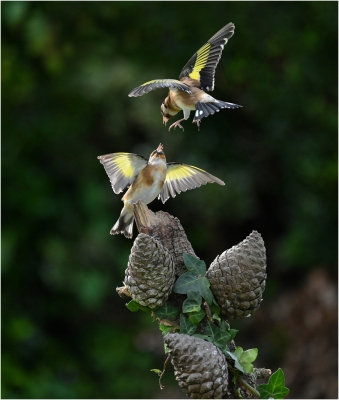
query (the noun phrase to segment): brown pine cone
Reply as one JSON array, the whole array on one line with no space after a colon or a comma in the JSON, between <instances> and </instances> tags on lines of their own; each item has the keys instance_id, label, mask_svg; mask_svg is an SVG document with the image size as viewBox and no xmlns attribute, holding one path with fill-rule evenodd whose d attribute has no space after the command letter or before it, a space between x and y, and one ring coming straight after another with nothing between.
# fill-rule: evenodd
<instances>
[{"instance_id":1,"label":"brown pine cone","mask_svg":"<svg viewBox=\"0 0 339 400\"><path fill-rule=\"evenodd\" d=\"M128 266L125 272L125 278L124 283L133 300L142 305L154 309L163 305L166 301L172 290L175 278L175 269L172 256L168 251L160 242L149 236L141 233L135 240L129 257Z\"/></svg>"},{"instance_id":2,"label":"brown pine cone","mask_svg":"<svg viewBox=\"0 0 339 400\"><path fill-rule=\"evenodd\" d=\"M259 308L265 287L266 279L266 252L263 239L257 231L253 231L247 238L237 245L227 250L215 259L210 266L206 274L211 284L211 289L221 309L221 315L228 319L237 319L249 316Z\"/></svg>"},{"instance_id":3,"label":"brown pine cone","mask_svg":"<svg viewBox=\"0 0 339 400\"><path fill-rule=\"evenodd\" d=\"M171 355L171 361L174 367L176 380L186 395L193 399L220 399L226 394L228 382L228 374L226 358L220 349L213 344L200 338L183 334L173 333L169 333L164 337L164 341Z\"/></svg>"}]
</instances>

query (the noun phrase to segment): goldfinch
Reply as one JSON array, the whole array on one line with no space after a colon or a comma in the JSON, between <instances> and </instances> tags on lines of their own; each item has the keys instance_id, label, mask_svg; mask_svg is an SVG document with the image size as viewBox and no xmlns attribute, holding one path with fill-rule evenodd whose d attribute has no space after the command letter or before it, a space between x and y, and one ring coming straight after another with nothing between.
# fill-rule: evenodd
<instances>
[{"instance_id":1,"label":"goldfinch","mask_svg":"<svg viewBox=\"0 0 339 400\"><path fill-rule=\"evenodd\" d=\"M215 76L215 70L221 56L224 46L233 35L235 27L233 23L229 23L220 30L190 58L180 73L179 80L171 79L157 79L149 81L133 89L128 96L133 97L141 96L155 89L169 87L169 94L165 99L161 106L161 113L163 117L163 122L165 126L169 119L175 115L181 110L183 110L184 117L171 125L169 129L178 127L184 130L180 122L188 119L191 111L195 110L193 123L197 123L198 129L202 118L213 114L223 108L238 108L243 106L232 103L217 100L205 92L214 90Z\"/></svg>"},{"instance_id":2,"label":"goldfinch","mask_svg":"<svg viewBox=\"0 0 339 400\"><path fill-rule=\"evenodd\" d=\"M205 171L196 167L180 163L166 163L166 159L163 149L163 145L159 144L158 148L151 153L148 161L143 156L131 153L113 153L97 157L103 165L110 180L113 191L117 194L121 192L129 186L127 191L122 198L124 205L119 218L109 233L113 234L123 233L126 238L132 238L134 217L133 210L133 204L140 200L147 204L153 201L157 196L164 203L168 200L170 196L174 197L182 191L196 188L207 183L217 183L224 186L224 182Z\"/></svg>"}]
</instances>

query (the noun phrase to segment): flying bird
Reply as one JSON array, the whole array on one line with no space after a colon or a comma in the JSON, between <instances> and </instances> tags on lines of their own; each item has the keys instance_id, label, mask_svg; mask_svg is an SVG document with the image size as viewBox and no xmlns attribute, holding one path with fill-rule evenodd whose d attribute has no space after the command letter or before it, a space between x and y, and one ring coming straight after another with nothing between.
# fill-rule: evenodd
<instances>
[{"instance_id":1,"label":"flying bird","mask_svg":"<svg viewBox=\"0 0 339 400\"><path fill-rule=\"evenodd\" d=\"M133 89L128 96L133 97L141 96L155 89L169 87L169 93L161 105L161 113L163 117L163 123L166 125L169 119L182 110L185 117L171 124L169 129L178 127L184 130L180 123L181 122L188 119L191 111L195 110L193 123L197 123L199 129L201 119L215 113L224 108L238 108L243 106L232 103L216 100L205 91L213 91L215 82L215 70L220 59L224 46L233 35L235 27L233 23L228 23L210 39L191 57L182 70L179 76L179 80L173 79L157 79L149 81Z\"/></svg>"},{"instance_id":2,"label":"flying bird","mask_svg":"<svg viewBox=\"0 0 339 400\"><path fill-rule=\"evenodd\" d=\"M166 163L166 159L163 149L163 145L159 144L158 148L151 153L148 161L143 156L131 153L113 153L97 157L103 165L110 180L113 191L117 194L121 192L127 187L130 186L122 198L124 205L119 218L109 233L113 234L123 233L126 238L132 238L134 217L133 210L133 204L140 200L147 204L153 201L157 196L164 204L171 196L174 197L181 192L199 187L207 183L217 183L220 185L225 185L225 183L202 169L192 166L176 162Z\"/></svg>"}]
</instances>

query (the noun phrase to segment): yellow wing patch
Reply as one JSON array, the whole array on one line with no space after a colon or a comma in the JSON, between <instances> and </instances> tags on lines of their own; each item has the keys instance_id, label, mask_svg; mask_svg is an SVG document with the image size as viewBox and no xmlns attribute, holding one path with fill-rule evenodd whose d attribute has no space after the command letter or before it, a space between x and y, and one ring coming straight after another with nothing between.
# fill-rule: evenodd
<instances>
[{"instance_id":1,"label":"yellow wing patch","mask_svg":"<svg viewBox=\"0 0 339 400\"><path fill-rule=\"evenodd\" d=\"M206 66L208 58L210 51L211 45L210 43L206 43L202 48L198 50L197 55L197 57L192 71L189 75L189 77L193 79L200 80L200 71Z\"/></svg>"},{"instance_id":2,"label":"yellow wing patch","mask_svg":"<svg viewBox=\"0 0 339 400\"><path fill-rule=\"evenodd\" d=\"M187 178L192 176L195 175L195 171L190 167L185 165L179 165L175 167L175 168L167 170L166 180L178 180Z\"/></svg>"},{"instance_id":3,"label":"yellow wing patch","mask_svg":"<svg viewBox=\"0 0 339 400\"><path fill-rule=\"evenodd\" d=\"M167 163L167 170L165 182L162 190L160 194L160 198L164 204L170 196L174 197L181 192L196 188L207 183L212 183L214 182L224 186L224 182L214 176L203 170L199 168L192 166L184 164L176 163Z\"/></svg>"},{"instance_id":4,"label":"yellow wing patch","mask_svg":"<svg viewBox=\"0 0 339 400\"><path fill-rule=\"evenodd\" d=\"M115 163L118 168L123 175L127 178L133 177L135 171L134 170L133 165L131 162L130 158L128 157L129 153L118 153L118 154L112 162Z\"/></svg>"},{"instance_id":5,"label":"yellow wing patch","mask_svg":"<svg viewBox=\"0 0 339 400\"><path fill-rule=\"evenodd\" d=\"M147 164L147 160L143 157L139 155L131 153L113 153L97 157L103 165L105 170L110 180L112 188L115 193L119 193L125 189L128 186L132 184L135 178L139 173Z\"/></svg>"}]
</instances>

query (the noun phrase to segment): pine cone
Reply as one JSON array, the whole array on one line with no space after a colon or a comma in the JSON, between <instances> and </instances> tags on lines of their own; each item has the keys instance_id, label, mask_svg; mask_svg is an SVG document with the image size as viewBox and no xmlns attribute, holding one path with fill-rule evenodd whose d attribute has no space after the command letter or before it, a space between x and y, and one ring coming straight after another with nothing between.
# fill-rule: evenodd
<instances>
[{"instance_id":1,"label":"pine cone","mask_svg":"<svg viewBox=\"0 0 339 400\"><path fill-rule=\"evenodd\" d=\"M228 378L228 373L226 359L221 350L213 344L200 338L183 334L169 333L164 337L164 341L168 348L171 355L171 361L174 367L176 380L186 395L193 399L221 399L227 390Z\"/></svg>"},{"instance_id":2,"label":"pine cone","mask_svg":"<svg viewBox=\"0 0 339 400\"><path fill-rule=\"evenodd\" d=\"M139 234L135 240L129 257L128 266L125 272L125 279L124 283L133 299L138 303L149 308L154 309L163 305L166 301L172 290L175 278L175 269L172 256L162 244L153 238L145 234Z\"/></svg>"},{"instance_id":3,"label":"pine cone","mask_svg":"<svg viewBox=\"0 0 339 400\"><path fill-rule=\"evenodd\" d=\"M247 238L237 245L227 250L214 260L207 271L206 276L210 281L211 285L211 289L221 309L221 315L228 319L237 319L249 316L259 308L265 287L266 279L266 252L263 240L261 236L257 231L253 231Z\"/></svg>"}]
</instances>

